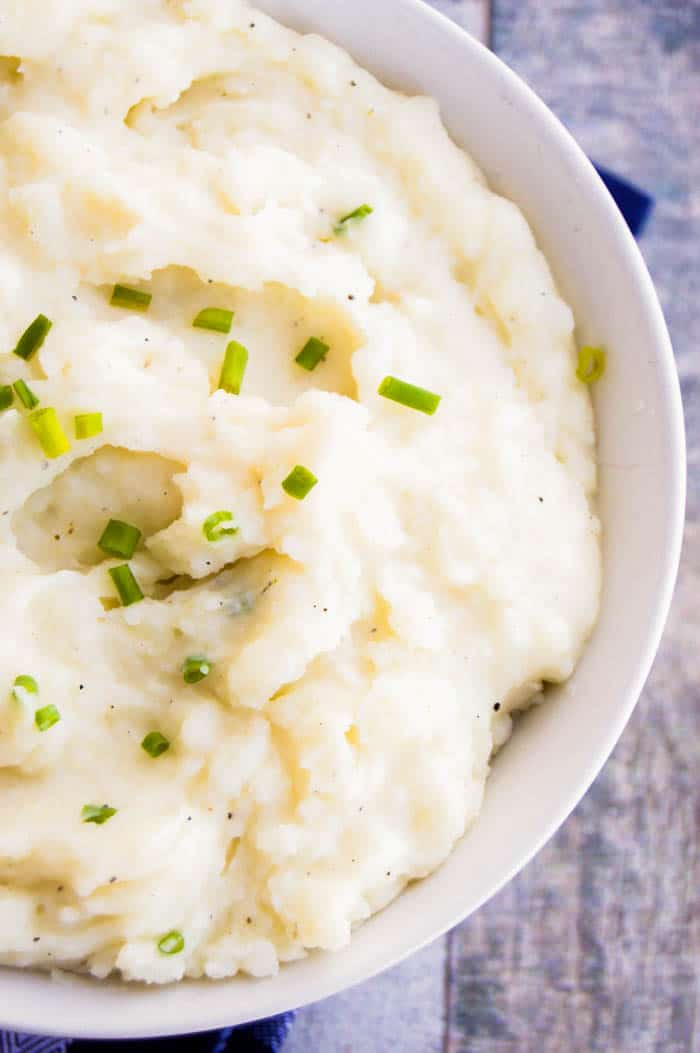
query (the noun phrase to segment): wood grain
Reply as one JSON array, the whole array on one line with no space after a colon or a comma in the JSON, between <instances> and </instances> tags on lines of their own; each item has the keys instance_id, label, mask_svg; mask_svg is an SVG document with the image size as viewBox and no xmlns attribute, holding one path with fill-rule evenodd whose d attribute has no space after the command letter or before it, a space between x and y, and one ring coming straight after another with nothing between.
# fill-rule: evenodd
<instances>
[{"instance_id":1,"label":"wood grain","mask_svg":"<svg viewBox=\"0 0 700 1053\"><path fill-rule=\"evenodd\" d=\"M562 117L593 158L635 179L658 197L655 216L642 243L669 320L684 388L690 457L688 526L678 589L665 640L639 707L613 756L587 797L548 847L503 893L448 938L448 1007L445 1049L450 1053L609 1053L683 1053L700 1049L700 1024L697 1009L700 940L698 831L700 826L700 431L700 358L696 346L700 325L698 249L700 233L700 3L587 1L544 4L501 1L495 4L494 45Z\"/></svg>"}]
</instances>

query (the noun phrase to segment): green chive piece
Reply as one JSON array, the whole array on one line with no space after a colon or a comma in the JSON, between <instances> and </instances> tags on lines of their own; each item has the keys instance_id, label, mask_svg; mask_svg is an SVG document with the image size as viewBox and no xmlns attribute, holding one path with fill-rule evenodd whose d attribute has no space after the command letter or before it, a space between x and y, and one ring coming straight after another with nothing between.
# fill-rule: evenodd
<instances>
[{"instance_id":1,"label":"green chive piece","mask_svg":"<svg viewBox=\"0 0 700 1053\"><path fill-rule=\"evenodd\" d=\"M14 398L13 390L10 385L0 385L0 413L11 406Z\"/></svg>"},{"instance_id":2,"label":"green chive piece","mask_svg":"<svg viewBox=\"0 0 700 1053\"><path fill-rule=\"evenodd\" d=\"M230 310L226 309L212 307L201 310L197 315L192 323L193 327L201 328L226 334L230 332L231 327L234 316L234 312Z\"/></svg>"},{"instance_id":3,"label":"green chive piece","mask_svg":"<svg viewBox=\"0 0 700 1053\"><path fill-rule=\"evenodd\" d=\"M79 414L74 417L74 427L76 439L80 440L90 438L100 434L103 430L103 418L101 412L90 412L92 413Z\"/></svg>"},{"instance_id":4,"label":"green chive piece","mask_svg":"<svg viewBox=\"0 0 700 1053\"><path fill-rule=\"evenodd\" d=\"M182 952L185 946L184 938L181 933L176 930L172 930L159 939L157 946L161 954L166 955L173 955Z\"/></svg>"},{"instance_id":5,"label":"green chive piece","mask_svg":"<svg viewBox=\"0 0 700 1053\"><path fill-rule=\"evenodd\" d=\"M199 682L209 675L211 668L211 663L205 656L189 656L183 663L182 670L184 681L189 684L194 684Z\"/></svg>"},{"instance_id":6,"label":"green chive piece","mask_svg":"<svg viewBox=\"0 0 700 1053\"><path fill-rule=\"evenodd\" d=\"M341 234L345 231L346 226L349 222L362 220L373 212L373 208L367 204L363 204L358 207L338 220L334 227L334 232L336 235Z\"/></svg>"},{"instance_id":7,"label":"green chive piece","mask_svg":"<svg viewBox=\"0 0 700 1053\"><path fill-rule=\"evenodd\" d=\"M98 542L98 547L107 554L115 557L128 559L132 557L142 535L140 530L134 526L118 520L110 519L107 524Z\"/></svg>"},{"instance_id":8,"label":"green chive piece","mask_svg":"<svg viewBox=\"0 0 700 1053\"><path fill-rule=\"evenodd\" d=\"M382 381L378 389L378 394L386 398L428 415L433 415L436 411L441 400L441 396L391 376L387 376Z\"/></svg>"},{"instance_id":9,"label":"green chive piece","mask_svg":"<svg viewBox=\"0 0 700 1053\"><path fill-rule=\"evenodd\" d=\"M92 804L83 805L81 812L82 821L86 823L94 823L98 825L102 825L116 813L116 809L105 804L100 806Z\"/></svg>"},{"instance_id":10,"label":"green chive piece","mask_svg":"<svg viewBox=\"0 0 700 1053\"><path fill-rule=\"evenodd\" d=\"M16 677L13 684L12 696L16 701L21 703L25 694L37 695L39 690L37 682L31 675L23 674Z\"/></svg>"},{"instance_id":11,"label":"green chive piece","mask_svg":"<svg viewBox=\"0 0 700 1053\"><path fill-rule=\"evenodd\" d=\"M127 309L141 311L146 311L150 305L152 300L152 294L148 292L137 290L121 284L116 284L113 289L110 301L111 305Z\"/></svg>"},{"instance_id":12,"label":"green chive piece","mask_svg":"<svg viewBox=\"0 0 700 1053\"><path fill-rule=\"evenodd\" d=\"M298 500L304 499L317 483L317 479L305 466L297 465L283 481L282 486L286 493Z\"/></svg>"},{"instance_id":13,"label":"green chive piece","mask_svg":"<svg viewBox=\"0 0 700 1053\"><path fill-rule=\"evenodd\" d=\"M29 360L41 347L52 326L52 322L43 314L39 314L36 318L21 336L14 350L14 354L25 360Z\"/></svg>"},{"instance_id":14,"label":"green chive piece","mask_svg":"<svg viewBox=\"0 0 700 1053\"><path fill-rule=\"evenodd\" d=\"M39 731L43 732L49 729L61 720L60 714L57 708L51 704L39 709L35 713L35 724Z\"/></svg>"},{"instance_id":15,"label":"green chive piece","mask_svg":"<svg viewBox=\"0 0 700 1053\"><path fill-rule=\"evenodd\" d=\"M231 394L239 395L248 360L248 351L244 346L235 341L231 341L226 349L221 371L218 387Z\"/></svg>"},{"instance_id":16,"label":"green chive piece","mask_svg":"<svg viewBox=\"0 0 700 1053\"><path fill-rule=\"evenodd\" d=\"M25 408L32 410L39 404L39 400L23 379L18 379L13 385L14 390Z\"/></svg>"},{"instance_id":17,"label":"green chive piece","mask_svg":"<svg viewBox=\"0 0 700 1053\"><path fill-rule=\"evenodd\" d=\"M237 534L239 528L234 525L226 527L222 526L223 523L229 523L233 524L233 515L230 511L222 510L213 513L207 517L202 526L203 533L207 540L211 542L216 542L220 540L225 536L231 536Z\"/></svg>"},{"instance_id":18,"label":"green chive piece","mask_svg":"<svg viewBox=\"0 0 700 1053\"><path fill-rule=\"evenodd\" d=\"M33 411L29 416L29 421L40 442L43 451L50 460L70 451L70 444L58 419L55 409L51 407L47 407Z\"/></svg>"},{"instance_id":19,"label":"green chive piece","mask_svg":"<svg viewBox=\"0 0 700 1053\"><path fill-rule=\"evenodd\" d=\"M329 350L329 345L315 337L311 337L300 351L295 358L295 362L307 371L312 371L318 366L320 362L324 361Z\"/></svg>"},{"instance_id":20,"label":"green chive piece","mask_svg":"<svg viewBox=\"0 0 700 1053\"><path fill-rule=\"evenodd\" d=\"M152 731L145 736L141 744L142 748L153 758L159 757L169 749L170 743L168 739L158 731Z\"/></svg>"},{"instance_id":21,"label":"green chive piece","mask_svg":"<svg viewBox=\"0 0 700 1053\"><path fill-rule=\"evenodd\" d=\"M109 569L109 573L112 579L120 598L122 605L126 607L144 599L144 595L128 564L123 564Z\"/></svg>"},{"instance_id":22,"label":"green chive piece","mask_svg":"<svg viewBox=\"0 0 700 1053\"><path fill-rule=\"evenodd\" d=\"M577 378L584 383L591 384L595 382L601 378L605 370L606 362L606 353L602 348L589 346L584 346L579 350L576 374Z\"/></svg>"}]
</instances>

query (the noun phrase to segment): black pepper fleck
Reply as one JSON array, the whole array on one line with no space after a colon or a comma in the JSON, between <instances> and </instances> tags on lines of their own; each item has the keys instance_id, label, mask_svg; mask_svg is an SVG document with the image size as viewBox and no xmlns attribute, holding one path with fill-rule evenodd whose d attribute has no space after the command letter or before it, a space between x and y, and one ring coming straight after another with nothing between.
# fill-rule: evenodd
<instances>
[{"instance_id":1,"label":"black pepper fleck","mask_svg":"<svg viewBox=\"0 0 700 1053\"><path fill-rule=\"evenodd\" d=\"M493 708L496 712L500 710L501 706L502 705L498 702L494 704Z\"/></svg>"},{"instance_id":2,"label":"black pepper fleck","mask_svg":"<svg viewBox=\"0 0 700 1053\"><path fill-rule=\"evenodd\" d=\"M36 943L40 941L40 936L39 938L38 936L33 938L33 942Z\"/></svg>"},{"instance_id":3,"label":"black pepper fleck","mask_svg":"<svg viewBox=\"0 0 700 1053\"><path fill-rule=\"evenodd\" d=\"M352 87L356 87L357 86L357 82L355 80L351 80L350 83Z\"/></svg>"},{"instance_id":4,"label":"black pepper fleck","mask_svg":"<svg viewBox=\"0 0 700 1053\"><path fill-rule=\"evenodd\" d=\"M112 884L116 883L117 880L117 876L113 876L109 878L109 883Z\"/></svg>"},{"instance_id":5,"label":"black pepper fleck","mask_svg":"<svg viewBox=\"0 0 700 1053\"><path fill-rule=\"evenodd\" d=\"M230 820L233 818L233 814L232 812L228 812L227 815L228 820Z\"/></svg>"},{"instance_id":6,"label":"black pepper fleck","mask_svg":"<svg viewBox=\"0 0 700 1053\"><path fill-rule=\"evenodd\" d=\"M544 502L544 498L541 496L539 496L538 499L539 502L542 503Z\"/></svg>"},{"instance_id":7,"label":"black pepper fleck","mask_svg":"<svg viewBox=\"0 0 700 1053\"><path fill-rule=\"evenodd\" d=\"M79 690L84 690L84 684L80 683L82 684L79 684Z\"/></svg>"},{"instance_id":8,"label":"black pepper fleck","mask_svg":"<svg viewBox=\"0 0 700 1053\"><path fill-rule=\"evenodd\" d=\"M72 296L72 300L75 302L77 302L78 298L77 295L73 294Z\"/></svg>"}]
</instances>

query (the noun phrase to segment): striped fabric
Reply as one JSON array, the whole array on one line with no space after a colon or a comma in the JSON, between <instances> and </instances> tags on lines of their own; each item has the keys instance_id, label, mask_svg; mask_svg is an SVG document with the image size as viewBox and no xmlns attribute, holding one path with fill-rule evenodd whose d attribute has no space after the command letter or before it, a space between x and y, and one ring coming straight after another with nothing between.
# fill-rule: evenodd
<instances>
[{"instance_id":1,"label":"striped fabric","mask_svg":"<svg viewBox=\"0 0 700 1053\"><path fill-rule=\"evenodd\" d=\"M69 1043L64 1040L60 1039L18 1034L9 1032L4 1033L0 1032L0 1053L66 1053Z\"/></svg>"}]
</instances>

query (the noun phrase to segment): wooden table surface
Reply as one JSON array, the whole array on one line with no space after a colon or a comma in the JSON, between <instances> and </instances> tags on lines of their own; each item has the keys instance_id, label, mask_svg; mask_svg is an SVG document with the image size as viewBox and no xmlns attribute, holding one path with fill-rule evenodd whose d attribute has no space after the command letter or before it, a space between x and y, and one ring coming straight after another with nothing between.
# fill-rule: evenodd
<instances>
[{"instance_id":1,"label":"wooden table surface","mask_svg":"<svg viewBox=\"0 0 700 1053\"><path fill-rule=\"evenodd\" d=\"M657 198L656 212L640 243L669 321L683 387L689 450L688 518L680 578L666 635L645 692L619 745L588 795L549 845L503 892L448 936L376 980L300 1012L284 1053L689 1053L700 1050L699 972L700 954L700 454L700 26L700 0L494 0L491 38L495 50L534 87L568 126L593 159L637 181ZM484 26L481 0L435 0L435 6L470 28Z\"/></svg>"}]
</instances>

